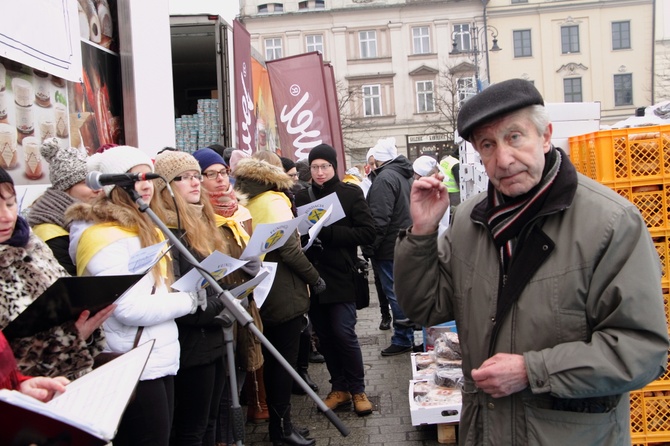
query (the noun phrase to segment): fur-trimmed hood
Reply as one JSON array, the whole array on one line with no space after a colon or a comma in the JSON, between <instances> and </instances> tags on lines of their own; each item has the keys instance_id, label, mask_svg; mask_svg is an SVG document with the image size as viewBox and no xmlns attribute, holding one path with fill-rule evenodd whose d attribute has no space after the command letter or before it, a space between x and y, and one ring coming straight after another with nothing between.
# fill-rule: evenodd
<instances>
[{"instance_id":1,"label":"fur-trimmed hood","mask_svg":"<svg viewBox=\"0 0 670 446\"><path fill-rule=\"evenodd\" d=\"M260 194L271 190L280 191L289 190L293 185L293 181L281 168L253 158L246 158L239 161L234 171L235 181L235 188L237 192L247 195L249 200Z\"/></svg>"},{"instance_id":2,"label":"fur-trimmed hood","mask_svg":"<svg viewBox=\"0 0 670 446\"><path fill-rule=\"evenodd\" d=\"M102 200L92 205L87 203L78 203L69 207L65 213L65 218L68 225L75 221L80 221L89 222L93 224L106 223L115 223L124 228L137 228L137 213L132 210L122 206L117 205L106 199Z\"/></svg>"}]
</instances>

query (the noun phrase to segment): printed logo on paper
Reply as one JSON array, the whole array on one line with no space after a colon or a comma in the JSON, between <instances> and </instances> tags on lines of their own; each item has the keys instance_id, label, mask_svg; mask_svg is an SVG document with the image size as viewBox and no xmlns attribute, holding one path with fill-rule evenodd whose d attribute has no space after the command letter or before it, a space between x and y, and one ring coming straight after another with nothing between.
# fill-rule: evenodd
<instances>
[{"instance_id":1,"label":"printed logo on paper","mask_svg":"<svg viewBox=\"0 0 670 446\"><path fill-rule=\"evenodd\" d=\"M265 242L263 246L264 251L265 250L269 250L282 238L285 233L284 229L279 229L269 237Z\"/></svg>"},{"instance_id":2,"label":"printed logo on paper","mask_svg":"<svg viewBox=\"0 0 670 446\"><path fill-rule=\"evenodd\" d=\"M216 271L210 272L210 273L214 279L218 282L221 279L227 274L228 268L224 267ZM204 288L208 286L209 282L204 278L202 278L200 282L200 288Z\"/></svg>"},{"instance_id":3,"label":"printed logo on paper","mask_svg":"<svg viewBox=\"0 0 670 446\"><path fill-rule=\"evenodd\" d=\"M326 210L327 209L321 208L314 208L308 213L307 220L312 224L314 224L319 221L321 217L325 214Z\"/></svg>"}]
</instances>

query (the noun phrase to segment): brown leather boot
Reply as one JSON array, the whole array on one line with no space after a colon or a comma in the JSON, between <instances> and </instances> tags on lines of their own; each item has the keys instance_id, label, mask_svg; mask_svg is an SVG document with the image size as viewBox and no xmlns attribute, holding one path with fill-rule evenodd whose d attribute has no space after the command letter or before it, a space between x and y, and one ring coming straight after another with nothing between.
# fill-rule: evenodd
<instances>
[{"instance_id":1,"label":"brown leather boot","mask_svg":"<svg viewBox=\"0 0 670 446\"><path fill-rule=\"evenodd\" d=\"M247 418L247 422L255 423L256 424L266 422L269 420L269 416L268 407L266 401L266 395L263 374L263 366L255 371L247 372L247 382L246 384L248 405Z\"/></svg>"}]
</instances>

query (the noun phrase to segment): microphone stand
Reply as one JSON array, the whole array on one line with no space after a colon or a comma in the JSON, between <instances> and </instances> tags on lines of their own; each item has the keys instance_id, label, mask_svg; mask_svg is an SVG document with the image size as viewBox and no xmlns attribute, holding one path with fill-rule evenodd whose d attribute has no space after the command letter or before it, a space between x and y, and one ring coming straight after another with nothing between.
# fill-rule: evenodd
<instances>
[{"instance_id":1,"label":"microphone stand","mask_svg":"<svg viewBox=\"0 0 670 446\"><path fill-rule=\"evenodd\" d=\"M239 301L227 290L223 290L214 278L200 267L199 263L183 244L155 214L149 206L141 197L133 185L120 185L137 205L140 212L146 213L172 244L201 275L217 293L217 297L223 302L225 309L215 319L222 324L224 332L224 340L228 357L228 368L231 393L233 428L233 438L238 446L242 446L242 438L244 438L244 420L237 392L237 384L234 361L233 340L233 325L236 320L240 326L248 329L258 338L265 347L317 405L319 409L344 437L349 436L350 430L307 384L302 378L257 327L254 323L252 318Z\"/></svg>"}]
</instances>

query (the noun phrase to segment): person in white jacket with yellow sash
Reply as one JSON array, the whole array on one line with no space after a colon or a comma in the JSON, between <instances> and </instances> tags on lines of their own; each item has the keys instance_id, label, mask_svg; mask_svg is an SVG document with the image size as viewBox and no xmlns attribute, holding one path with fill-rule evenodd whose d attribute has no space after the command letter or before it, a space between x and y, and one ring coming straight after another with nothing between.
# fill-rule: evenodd
<instances>
[{"instance_id":1,"label":"person in white jacket with yellow sash","mask_svg":"<svg viewBox=\"0 0 670 446\"><path fill-rule=\"evenodd\" d=\"M109 352L127 352L135 345L154 339L155 344L138 384L135 397L128 406L121 421L114 445L168 445L174 407L174 376L178 371L180 351L177 327L173 319L196 311L199 304L196 293L171 292L169 288L172 268L166 255L137 284L117 301L117 308L104 325ZM76 262L78 275L116 275L129 274L129 260L132 254L143 248L164 241L163 235L146 214L141 213L126 191L120 187L104 186L105 194L92 204L78 203L67 210L66 219L71 222L70 241L70 254ZM88 170L106 173L146 173L154 171L151 159L139 149L128 146L117 146L88 159ZM146 203L150 203L154 193L154 184L150 181L140 181L135 184L135 189Z\"/></svg>"}]
</instances>

